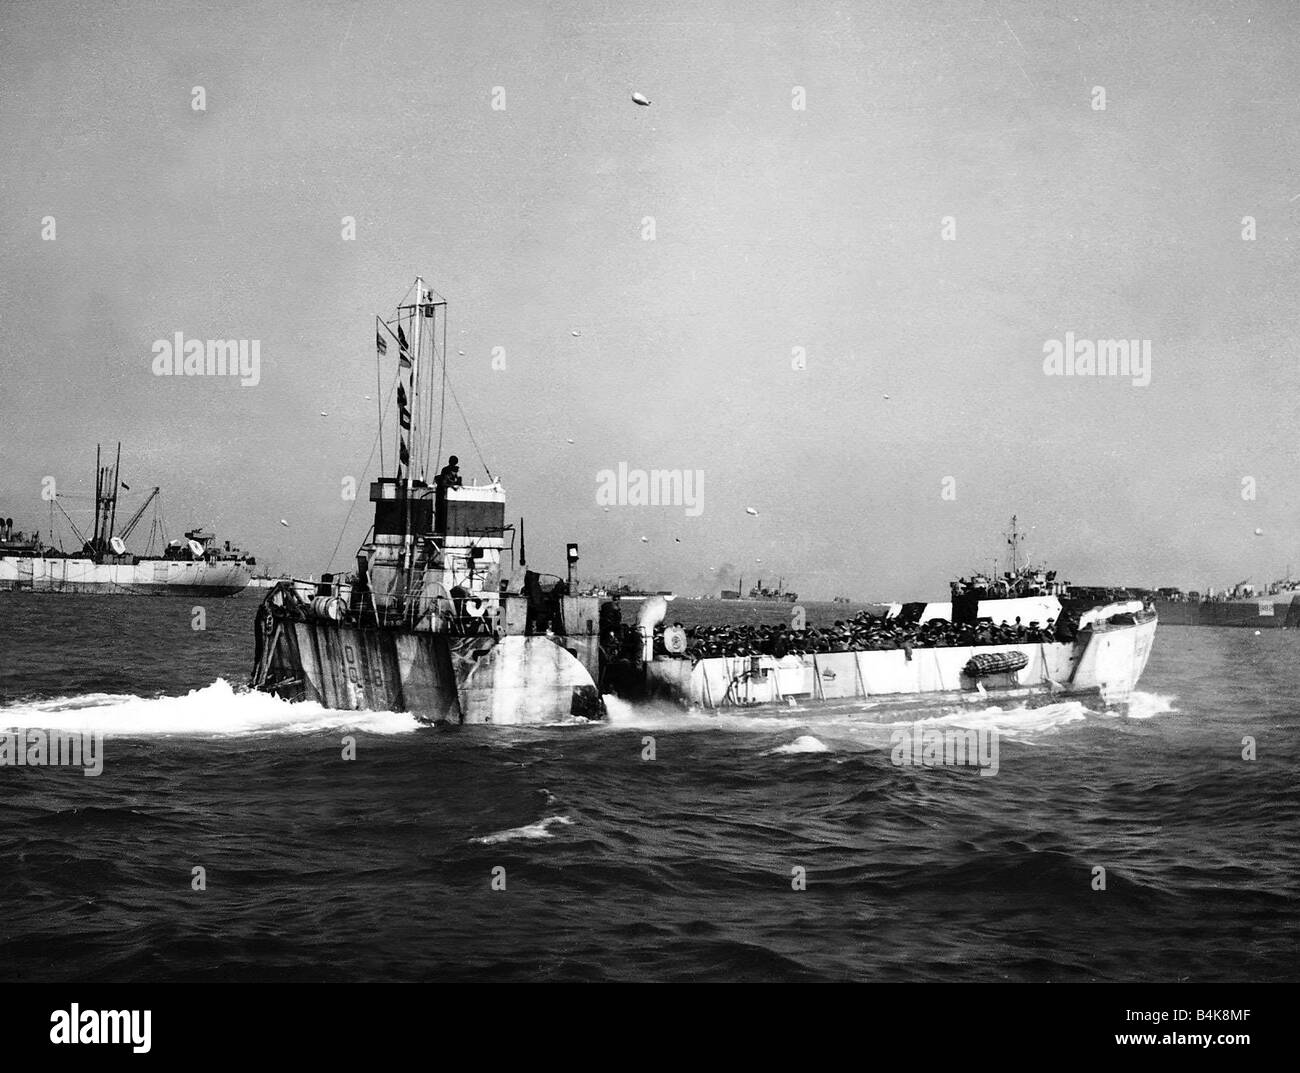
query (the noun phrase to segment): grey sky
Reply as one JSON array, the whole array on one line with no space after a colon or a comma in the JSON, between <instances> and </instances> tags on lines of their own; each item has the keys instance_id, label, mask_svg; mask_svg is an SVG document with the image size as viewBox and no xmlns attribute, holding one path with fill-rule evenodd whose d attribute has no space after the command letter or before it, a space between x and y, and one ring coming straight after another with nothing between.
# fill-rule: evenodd
<instances>
[{"instance_id":1,"label":"grey sky","mask_svg":"<svg viewBox=\"0 0 1300 1073\"><path fill-rule=\"evenodd\" d=\"M134 489L161 483L172 532L201 522L299 574L323 570L347 513L340 479L361 474L374 434L373 312L388 312L418 271L450 301L451 377L486 455L528 525L530 563L561 573L565 539L583 545L582 574L716 592L719 564L786 581L809 596L937 597L950 577L990 563L1011 513L1035 528L1030 548L1076 582L1219 585L1300 566L1294 430L1300 54L1295 6L1282 3L589 3L113 4L7 3L0 11L0 231L7 269L0 301L0 508L23 528L46 527L40 477L89 491L95 442L123 440L124 476ZM151 344L174 335L261 340L261 384L153 377ZM1070 331L1081 339L1150 339L1152 381L1044 376L1043 344ZM596 505L596 473L616 466L704 470L704 510ZM469 477L482 473L456 418L445 436ZM334 564L345 567L370 518L360 502ZM341 217L357 218L357 241L340 240ZM1258 240L1242 241L1242 217L1256 217ZM57 240L40 240L44 216L57 218ZM956 217L956 241L940 238L942 217ZM192 87L205 87L207 111L191 109ZM505 87L506 110L491 109L493 86Z\"/></svg>"}]
</instances>

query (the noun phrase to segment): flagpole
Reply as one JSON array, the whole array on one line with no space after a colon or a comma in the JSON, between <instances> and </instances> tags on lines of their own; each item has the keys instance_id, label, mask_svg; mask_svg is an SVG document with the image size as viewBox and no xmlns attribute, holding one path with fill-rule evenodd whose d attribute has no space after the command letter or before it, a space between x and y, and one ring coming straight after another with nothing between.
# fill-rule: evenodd
<instances>
[{"instance_id":1,"label":"flagpole","mask_svg":"<svg viewBox=\"0 0 1300 1073\"><path fill-rule=\"evenodd\" d=\"M406 561L407 577L406 587L409 595L410 579L414 564L415 537L411 530L411 512L412 476L415 472L417 428L416 424L417 400L421 358L422 313L423 283L422 277L417 276L415 282L415 294L413 328L415 338L409 382L411 386L407 438L409 444L403 513L404 518L403 533L405 546L403 550Z\"/></svg>"},{"instance_id":2,"label":"flagpole","mask_svg":"<svg viewBox=\"0 0 1300 1073\"><path fill-rule=\"evenodd\" d=\"M410 474L418 472L416 465L419 438L418 422L421 379L421 368L423 321L424 286L422 277L417 276L415 283L416 294L415 299L415 319L414 324L415 334L412 376L411 420L410 439L411 461Z\"/></svg>"},{"instance_id":3,"label":"flagpole","mask_svg":"<svg viewBox=\"0 0 1300 1073\"><path fill-rule=\"evenodd\" d=\"M382 379L382 355L376 346L376 375L377 379L376 396L379 452L381 461L379 471L380 476L385 474L385 461L382 443L383 402ZM383 323L381 317L376 313L376 342L382 342L382 338L379 333L379 326ZM386 343L384 351L386 354Z\"/></svg>"}]
</instances>

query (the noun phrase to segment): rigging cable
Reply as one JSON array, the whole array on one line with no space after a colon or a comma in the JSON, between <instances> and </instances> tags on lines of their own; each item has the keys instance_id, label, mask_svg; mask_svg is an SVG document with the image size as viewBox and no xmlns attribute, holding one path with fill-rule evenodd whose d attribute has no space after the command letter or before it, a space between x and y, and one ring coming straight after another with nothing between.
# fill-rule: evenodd
<instances>
[{"instance_id":1,"label":"rigging cable","mask_svg":"<svg viewBox=\"0 0 1300 1073\"><path fill-rule=\"evenodd\" d=\"M443 349L441 407L439 422L439 434L438 457L441 458L443 447L443 433L445 422L445 406L448 383L447 374L448 357L446 346L446 310L444 306L443 331Z\"/></svg>"},{"instance_id":2,"label":"rigging cable","mask_svg":"<svg viewBox=\"0 0 1300 1073\"><path fill-rule=\"evenodd\" d=\"M403 319L401 309L416 286L414 281L408 287L396 305L397 314L392 323L396 323L401 328ZM382 437L383 419L387 402L383 402L380 411L380 434ZM381 473L383 468L382 442L380 446L381 460ZM393 334L390 322L385 321L385 326L389 328L391 334ZM377 403L382 394L382 388L379 388L377 396ZM399 360L397 372L400 379L401 365ZM398 433L398 441L400 446L401 436L401 431L399 426ZM378 357L377 353L377 383L379 383ZM400 457L397 463L400 471ZM414 398L410 403L414 406Z\"/></svg>"},{"instance_id":3,"label":"rigging cable","mask_svg":"<svg viewBox=\"0 0 1300 1073\"><path fill-rule=\"evenodd\" d=\"M362 485L369 472L376 450L381 444L383 432L383 417L391 401L394 389L400 377L400 366L399 373L390 389L388 399L384 400L381 409L380 426L362 474ZM334 559L345 535L358 497L354 496L328 561L327 570L332 570Z\"/></svg>"},{"instance_id":4,"label":"rigging cable","mask_svg":"<svg viewBox=\"0 0 1300 1073\"><path fill-rule=\"evenodd\" d=\"M74 534L82 543L83 547L87 542L85 538L77 528L71 517L58 501L57 495L50 501L55 505L67 520ZM62 546L60 541L60 548Z\"/></svg>"},{"instance_id":5,"label":"rigging cable","mask_svg":"<svg viewBox=\"0 0 1300 1073\"><path fill-rule=\"evenodd\" d=\"M439 473L441 460L439 454L434 454L432 429L434 406L434 396L430 393L427 422L425 432L426 444L425 448L426 454L433 462L433 474ZM435 315L430 326L431 342L431 349L439 358L445 375L447 356L445 344L445 338L440 350L438 339L438 323L437 312L439 307L434 306ZM442 306L442 320L445 336L446 306ZM439 453L442 445L439 444Z\"/></svg>"},{"instance_id":6,"label":"rigging cable","mask_svg":"<svg viewBox=\"0 0 1300 1073\"><path fill-rule=\"evenodd\" d=\"M483 468L490 480L495 480L474 437L472 429L450 382L446 385L450 391L454 402L461 416L472 444Z\"/></svg>"}]
</instances>

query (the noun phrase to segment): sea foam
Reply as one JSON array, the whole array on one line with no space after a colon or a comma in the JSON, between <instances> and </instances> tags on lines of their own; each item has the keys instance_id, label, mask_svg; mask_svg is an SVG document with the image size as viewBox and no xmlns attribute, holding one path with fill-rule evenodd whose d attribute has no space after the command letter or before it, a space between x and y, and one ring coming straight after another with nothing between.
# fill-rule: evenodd
<instances>
[{"instance_id":1,"label":"sea foam","mask_svg":"<svg viewBox=\"0 0 1300 1073\"><path fill-rule=\"evenodd\" d=\"M93 694L28 701L0 709L0 728L33 728L137 737L174 735L221 736L260 734L303 734L326 730L349 729L378 734L412 733L421 726L410 713L329 710L313 702L291 703L267 693L237 690L220 677L210 685L179 696L145 698L129 694Z\"/></svg>"}]
</instances>

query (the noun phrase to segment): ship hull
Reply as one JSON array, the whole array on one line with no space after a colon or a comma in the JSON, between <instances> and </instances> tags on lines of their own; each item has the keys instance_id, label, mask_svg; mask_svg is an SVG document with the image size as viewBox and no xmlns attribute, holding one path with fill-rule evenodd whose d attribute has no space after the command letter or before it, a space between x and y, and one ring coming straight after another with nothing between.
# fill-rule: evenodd
<instances>
[{"instance_id":1,"label":"ship hull","mask_svg":"<svg viewBox=\"0 0 1300 1073\"><path fill-rule=\"evenodd\" d=\"M103 595L142 595L209 598L234 595L246 589L252 574L252 568L241 562L201 562L166 560L149 560L132 564L97 564L89 559L30 557L0 557L0 591Z\"/></svg>"},{"instance_id":2,"label":"ship hull","mask_svg":"<svg viewBox=\"0 0 1300 1073\"><path fill-rule=\"evenodd\" d=\"M1186 602L1180 601L1157 601L1156 607L1162 621L1168 625L1242 627L1257 629L1300 628L1300 603L1288 594L1284 597L1274 598L1264 597L1254 600Z\"/></svg>"},{"instance_id":3,"label":"ship hull","mask_svg":"<svg viewBox=\"0 0 1300 1073\"><path fill-rule=\"evenodd\" d=\"M589 668L599 666L596 636L455 636L445 633L386 627L363 628L305 614L286 616L269 602L259 611L253 687L295 702L310 701L332 710L409 711L417 721L433 724L545 724L576 718L592 720L604 717L604 705Z\"/></svg>"},{"instance_id":4,"label":"ship hull","mask_svg":"<svg viewBox=\"0 0 1300 1073\"><path fill-rule=\"evenodd\" d=\"M1147 664L1159 620L1153 616L1134 623L1090 630L1076 642L838 652L801 656L717 657L694 662L659 658L645 666L644 692L698 709L754 708L852 701L861 712L880 711L882 719L906 708L1035 701L1039 699L1096 698L1109 705L1126 702ZM964 669L974 653L1022 653L1028 662L1022 669L978 678L968 676Z\"/></svg>"}]
</instances>

